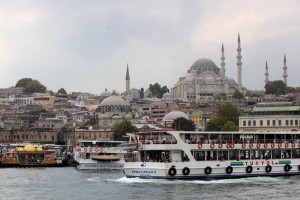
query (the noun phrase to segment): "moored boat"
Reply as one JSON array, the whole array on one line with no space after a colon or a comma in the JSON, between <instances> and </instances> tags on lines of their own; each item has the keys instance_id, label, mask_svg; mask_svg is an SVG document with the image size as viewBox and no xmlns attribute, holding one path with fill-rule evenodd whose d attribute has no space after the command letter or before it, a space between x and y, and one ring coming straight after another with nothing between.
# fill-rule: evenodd
<instances>
[{"instance_id":1,"label":"moored boat","mask_svg":"<svg viewBox=\"0 0 300 200\"><path fill-rule=\"evenodd\" d=\"M6 152L2 153L2 160L1 158L2 164L0 164L4 167L20 167L24 166L28 167L39 166L60 166L63 162L56 156L55 151L51 150L47 148L43 148L42 146L36 147L34 145L30 144L23 145L19 144L18 147L14 148L15 149L10 149Z\"/></svg>"},{"instance_id":2,"label":"moored boat","mask_svg":"<svg viewBox=\"0 0 300 200\"><path fill-rule=\"evenodd\" d=\"M139 145L137 151L129 153L125 156L132 158L124 164L124 174L130 178L136 177L143 178L175 179L202 179L225 178L230 178L262 176L300 175L300 132L194 132L172 131L164 132L146 132L129 134L131 142L135 142Z\"/></svg>"},{"instance_id":3,"label":"moored boat","mask_svg":"<svg viewBox=\"0 0 300 200\"><path fill-rule=\"evenodd\" d=\"M125 161L124 158L125 152L126 154L128 150L137 146L136 144L134 145L130 144L127 146L125 141L117 141L83 140L79 140L77 145L74 150L75 154L74 158L77 164L77 168L80 170L91 170L114 169L123 169Z\"/></svg>"}]
</instances>

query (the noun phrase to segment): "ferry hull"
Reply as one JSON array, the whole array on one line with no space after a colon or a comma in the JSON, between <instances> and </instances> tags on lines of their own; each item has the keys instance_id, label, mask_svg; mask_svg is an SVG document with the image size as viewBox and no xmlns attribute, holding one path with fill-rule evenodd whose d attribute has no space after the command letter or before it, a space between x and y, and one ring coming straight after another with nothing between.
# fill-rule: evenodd
<instances>
[{"instance_id":1,"label":"ferry hull","mask_svg":"<svg viewBox=\"0 0 300 200\"><path fill-rule=\"evenodd\" d=\"M124 163L120 162L95 162L92 160L87 160L83 161L76 161L77 163L77 169L80 170L104 170L109 169L118 170L122 170L124 167Z\"/></svg>"},{"instance_id":2,"label":"ferry hull","mask_svg":"<svg viewBox=\"0 0 300 200\"><path fill-rule=\"evenodd\" d=\"M271 171L267 172L267 165L260 165L252 166L250 165L246 166L232 166L232 171L228 174L227 168L231 165L216 166L216 164L208 163L204 163L208 165L201 167L196 167L192 165L188 165L180 163L144 163L140 162L138 163L134 163L135 166L129 166L126 163L123 171L127 178L131 178L154 179L190 179L197 180L210 179L233 178L255 177L260 176L285 176L300 175L300 165L295 163L288 165L290 167L288 171L287 170L286 164L276 164L273 166L271 166ZM216 167L211 167L211 171L208 175L206 169L207 166L214 166ZM177 171L170 176L170 169L173 168ZM247 172L247 166L251 166L252 172ZM184 170L188 169L188 174Z\"/></svg>"}]
</instances>

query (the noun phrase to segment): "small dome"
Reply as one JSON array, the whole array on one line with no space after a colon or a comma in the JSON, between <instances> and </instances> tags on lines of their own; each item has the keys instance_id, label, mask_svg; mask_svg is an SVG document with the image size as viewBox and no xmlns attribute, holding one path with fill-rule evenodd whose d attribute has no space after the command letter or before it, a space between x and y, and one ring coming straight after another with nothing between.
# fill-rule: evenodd
<instances>
[{"instance_id":1,"label":"small dome","mask_svg":"<svg viewBox=\"0 0 300 200\"><path fill-rule=\"evenodd\" d=\"M175 119L183 117L184 118L189 119L188 115L183 112L179 111L173 111L169 113L165 115L165 116L162 121L174 121Z\"/></svg>"},{"instance_id":2,"label":"small dome","mask_svg":"<svg viewBox=\"0 0 300 200\"><path fill-rule=\"evenodd\" d=\"M188 76L184 79L184 83L188 84L192 84L194 80L194 76L192 74L188 74Z\"/></svg>"},{"instance_id":3,"label":"small dome","mask_svg":"<svg viewBox=\"0 0 300 200\"><path fill-rule=\"evenodd\" d=\"M172 95L169 93L165 93L164 95L163 93L162 100L172 100Z\"/></svg>"},{"instance_id":4,"label":"small dome","mask_svg":"<svg viewBox=\"0 0 300 200\"><path fill-rule=\"evenodd\" d=\"M125 117L127 119L132 119L132 114L131 113L127 113Z\"/></svg>"},{"instance_id":5,"label":"small dome","mask_svg":"<svg viewBox=\"0 0 300 200\"><path fill-rule=\"evenodd\" d=\"M31 144L27 144L24 148L25 151L35 151L35 147Z\"/></svg>"},{"instance_id":6,"label":"small dome","mask_svg":"<svg viewBox=\"0 0 300 200\"><path fill-rule=\"evenodd\" d=\"M112 95L112 93L108 91L107 90L106 88L105 91L103 91L100 95L100 97L108 97Z\"/></svg>"},{"instance_id":7,"label":"small dome","mask_svg":"<svg viewBox=\"0 0 300 200\"><path fill-rule=\"evenodd\" d=\"M113 95L111 96L110 96L104 99L100 104L100 106L129 106L129 104L120 97L118 96Z\"/></svg>"},{"instance_id":8,"label":"small dome","mask_svg":"<svg viewBox=\"0 0 300 200\"><path fill-rule=\"evenodd\" d=\"M111 119L119 119L123 118L119 115L115 115L111 117L113 118Z\"/></svg>"},{"instance_id":9,"label":"small dome","mask_svg":"<svg viewBox=\"0 0 300 200\"><path fill-rule=\"evenodd\" d=\"M138 93L138 89L136 88L131 88L131 91L137 91Z\"/></svg>"}]
</instances>

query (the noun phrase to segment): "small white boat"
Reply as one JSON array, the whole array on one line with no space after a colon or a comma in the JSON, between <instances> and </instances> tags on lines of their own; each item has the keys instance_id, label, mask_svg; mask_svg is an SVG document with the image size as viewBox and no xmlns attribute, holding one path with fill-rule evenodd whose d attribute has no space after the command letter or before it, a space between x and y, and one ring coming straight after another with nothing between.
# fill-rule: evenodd
<instances>
[{"instance_id":1,"label":"small white boat","mask_svg":"<svg viewBox=\"0 0 300 200\"><path fill-rule=\"evenodd\" d=\"M74 150L75 154L74 158L77 164L77 168L80 170L92 170L113 169L123 169L125 161L124 158L125 153L127 153L128 148L125 141L110 141L88 140L79 140L77 146ZM133 145L128 145L131 146Z\"/></svg>"},{"instance_id":2,"label":"small white boat","mask_svg":"<svg viewBox=\"0 0 300 200\"><path fill-rule=\"evenodd\" d=\"M203 132L162 131L158 132L146 132L135 134L128 134L133 143L138 142L138 150L125 155L129 159L124 166L124 173L127 177L132 178L136 177L143 178L171 179L208 179L249 177L260 176L277 176L300 175L300 132Z\"/></svg>"}]
</instances>

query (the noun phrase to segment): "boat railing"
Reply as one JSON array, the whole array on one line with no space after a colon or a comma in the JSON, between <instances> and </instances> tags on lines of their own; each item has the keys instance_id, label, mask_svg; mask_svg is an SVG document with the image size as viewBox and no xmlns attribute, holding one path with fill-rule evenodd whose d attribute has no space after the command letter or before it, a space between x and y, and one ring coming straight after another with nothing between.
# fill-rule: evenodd
<instances>
[{"instance_id":1,"label":"boat railing","mask_svg":"<svg viewBox=\"0 0 300 200\"><path fill-rule=\"evenodd\" d=\"M161 141L157 140L141 140L139 141L143 144L177 144L177 141L171 141L173 140L169 141L171 140L166 141L162 141L161 139Z\"/></svg>"}]
</instances>

